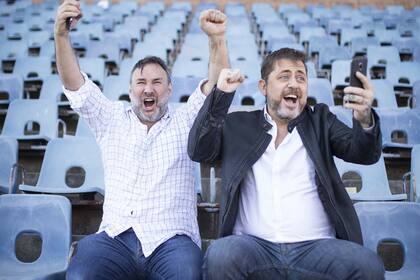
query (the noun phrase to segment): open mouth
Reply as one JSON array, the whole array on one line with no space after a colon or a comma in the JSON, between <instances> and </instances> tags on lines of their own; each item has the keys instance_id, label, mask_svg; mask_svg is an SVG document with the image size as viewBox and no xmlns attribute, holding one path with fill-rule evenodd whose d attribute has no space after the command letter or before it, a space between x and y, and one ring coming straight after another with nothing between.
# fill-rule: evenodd
<instances>
[{"instance_id":1,"label":"open mouth","mask_svg":"<svg viewBox=\"0 0 420 280\"><path fill-rule=\"evenodd\" d=\"M154 109L153 108L156 102L154 98L145 98L143 102L144 102L144 106L146 110Z\"/></svg>"},{"instance_id":2,"label":"open mouth","mask_svg":"<svg viewBox=\"0 0 420 280\"><path fill-rule=\"evenodd\" d=\"M298 97L296 95L290 94L282 98L285 100L286 104L292 106L296 104L298 100Z\"/></svg>"}]
</instances>

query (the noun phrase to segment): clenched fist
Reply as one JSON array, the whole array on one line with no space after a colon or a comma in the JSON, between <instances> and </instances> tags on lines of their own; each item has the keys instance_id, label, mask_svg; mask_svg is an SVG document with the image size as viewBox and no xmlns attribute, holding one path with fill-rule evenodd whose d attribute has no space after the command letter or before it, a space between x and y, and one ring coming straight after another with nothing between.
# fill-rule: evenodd
<instances>
[{"instance_id":1,"label":"clenched fist","mask_svg":"<svg viewBox=\"0 0 420 280\"><path fill-rule=\"evenodd\" d=\"M217 84L217 88L222 91L225 92L234 92L244 80L245 79L243 75L241 73L239 69L222 69L220 73L219 78Z\"/></svg>"},{"instance_id":2,"label":"clenched fist","mask_svg":"<svg viewBox=\"0 0 420 280\"><path fill-rule=\"evenodd\" d=\"M72 18L71 26L70 28L75 26L78 20L82 17L82 13L80 7L80 2L75 0L64 0L62 4L59 6L56 17L54 30L55 36L67 36L69 31L67 27L67 20L68 18Z\"/></svg>"},{"instance_id":3,"label":"clenched fist","mask_svg":"<svg viewBox=\"0 0 420 280\"><path fill-rule=\"evenodd\" d=\"M203 31L210 37L220 36L225 34L227 26L227 16L223 13L220 11L213 9L203 11L200 15L200 26Z\"/></svg>"}]
</instances>

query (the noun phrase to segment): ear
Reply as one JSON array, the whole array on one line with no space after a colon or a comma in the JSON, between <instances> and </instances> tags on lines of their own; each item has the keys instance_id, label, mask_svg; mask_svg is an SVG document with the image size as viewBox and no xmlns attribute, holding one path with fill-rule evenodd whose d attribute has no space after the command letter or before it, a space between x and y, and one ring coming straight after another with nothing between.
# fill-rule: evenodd
<instances>
[{"instance_id":1,"label":"ear","mask_svg":"<svg viewBox=\"0 0 420 280\"><path fill-rule=\"evenodd\" d=\"M260 79L258 85L260 92L265 96L267 96L266 89L267 85L265 81L266 80Z\"/></svg>"}]
</instances>

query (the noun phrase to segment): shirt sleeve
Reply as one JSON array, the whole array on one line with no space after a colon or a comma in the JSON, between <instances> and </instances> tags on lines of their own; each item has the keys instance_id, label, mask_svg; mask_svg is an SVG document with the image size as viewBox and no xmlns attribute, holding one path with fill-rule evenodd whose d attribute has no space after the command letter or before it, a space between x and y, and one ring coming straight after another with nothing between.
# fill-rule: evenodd
<instances>
[{"instance_id":1,"label":"shirt sleeve","mask_svg":"<svg viewBox=\"0 0 420 280\"><path fill-rule=\"evenodd\" d=\"M103 95L99 87L90 80L86 74L82 72L85 82L78 90L74 91L68 90L63 85L63 91L70 103L71 108L81 117L85 119L91 129L96 137L99 138L103 135L114 113L118 106L118 102L113 102Z\"/></svg>"}]
</instances>

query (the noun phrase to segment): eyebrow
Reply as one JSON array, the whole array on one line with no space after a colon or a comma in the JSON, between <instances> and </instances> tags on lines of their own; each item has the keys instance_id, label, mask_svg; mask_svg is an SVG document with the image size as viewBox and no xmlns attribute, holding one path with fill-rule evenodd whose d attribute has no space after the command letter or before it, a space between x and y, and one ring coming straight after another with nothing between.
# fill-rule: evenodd
<instances>
[{"instance_id":1,"label":"eyebrow","mask_svg":"<svg viewBox=\"0 0 420 280\"><path fill-rule=\"evenodd\" d=\"M160 81L164 79L160 77L158 78L156 78L152 79L152 83L154 81ZM146 81L146 79L144 78L137 78L136 81Z\"/></svg>"}]
</instances>

